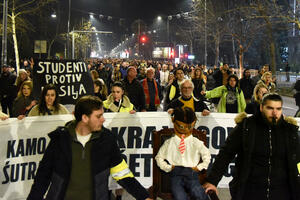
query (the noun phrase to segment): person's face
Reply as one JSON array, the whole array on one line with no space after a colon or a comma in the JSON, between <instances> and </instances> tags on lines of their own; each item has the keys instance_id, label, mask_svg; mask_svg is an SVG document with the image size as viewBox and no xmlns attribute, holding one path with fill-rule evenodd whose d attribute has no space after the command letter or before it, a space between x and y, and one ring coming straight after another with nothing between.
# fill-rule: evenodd
<instances>
[{"instance_id":1,"label":"person's face","mask_svg":"<svg viewBox=\"0 0 300 200\"><path fill-rule=\"evenodd\" d=\"M26 59L23 64L25 65L23 66L28 66L28 61Z\"/></svg>"},{"instance_id":2,"label":"person's face","mask_svg":"<svg viewBox=\"0 0 300 200\"><path fill-rule=\"evenodd\" d=\"M272 122L274 118L275 122L278 122L282 114L282 102L280 101L276 101L268 100L265 105L260 104L260 110L267 120L268 122L272 123Z\"/></svg>"},{"instance_id":3,"label":"person's face","mask_svg":"<svg viewBox=\"0 0 300 200\"><path fill-rule=\"evenodd\" d=\"M226 65L223 65L223 70L225 70L225 71L229 70L229 68L228 64L224 64Z\"/></svg>"},{"instance_id":4,"label":"person's face","mask_svg":"<svg viewBox=\"0 0 300 200\"><path fill-rule=\"evenodd\" d=\"M189 82L184 82L183 84L182 82L181 90L182 96L186 98L187 98L191 97L193 90L192 84Z\"/></svg>"},{"instance_id":5,"label":"person's face","mask_svg":"<svg viewBox=\"0 0 300 200\"><path fill-rule=\"evenodd\" d=\"M94 84L94 93L98 93L100 88L97 84Z\"/></svg>"},{"instance_id":6,"label":"person's face","mask_svg":"<svg viewBox=\"0 0 300 200\"><path fill-rule=\"evenodd\" d=\"M30 96L31 92L31 90L29 86L28 85L24 85L22 89L22 92L23 96L27 97Z\"/></svg>"},{"instance_id":7,"label":"person's face","mask_svg":"<svg viewBox=\"0 0 300 200\"><path fill-rule=\"evenodd\" d=\"M102 129L103 124L105 121L105 119L103 115L104 111L102 107L101 109L97 110L95 110L90 114L91 115L87 117L86 123L88 128L89 128L90 132L99 131Z\"/></svg>"},{"instance_id":8,"label":"person's face","mask_svg":"<svg viewBox=\"0 0 300 200\"><path fill-rule=\"evenodd\" d=\"M235 78L230 78L229 80L229 84L233 89L236 85L236 83L237 83Z\"/></svg>"},{"instance_id":9,"label":"person's face","mask_svg":"<svg viewBox=\"0 0 300 200\"><path fill-rule=\"evenodd\" d=\"M250 77L250 71L248 69L245 73L245 77L248 77L246 78Z\"/></svg>"},{"instance_id":10,"label":"person's face","mask_svg":"<svg viewBox=\"0 0 300 200\"><path fill-rule=\"evenodd\" d=\"M9 67L3 67L3 71L4 73L9 72Z\"/></svg>"},{"instance_id":11,"label":"person's face","mask_svg":"<svg viewBox=\"0 0 300 200\"><path fill-rule=\"evenodd\" d=\"M122 88L116 86L114 87L113 87L111 92L112 92L113 97L115 101L119 101L122 97L124 93L124 90L123 92Z\"/></svg>"},{"instance_id":12,"label":"person's face","mask_svg":"<svg viewBox=\"0 0 300 200\"><path fill-rule=\"evenodd\" d=\"M160 72L161 68L161 65L160 64L157 66L157 70L159 70Z\"/></svg>"},{"instance_id":13,"label":"person's face","mask_svg":"<svg viewBox=\"0 0 300 200\"><path fill-rule=\"evenodd\" d=\"M265 79L266 83L270 83L272 81L272 77L268 75L265 77Z\"/></svg>"},{"instance_id":14,"label":"person's face","mask_svg":"<svg viewBox=\"0 0 300 200\"><path fill-rule=\"evenodd\" d=\"M27 77L27 76L26 72L22 72L24 73L20 73L20 78L23 82Z\"/></svg>"},{"instance_id":15,"label":"person's face","mask_svg":"<svg viewBox=\"0 0 300 200\"><path fill-rule=\"evenodd\" d=\"M120 65L118 64L116 65L115 66L115 70L119 71L120 69Z\"/></svg>"},{"instance_id":16,"label":"person's face","mask_svg":"<svg viewBox=\"0 0 300 200\"><path fill-rule=\"evenodd\" d=\"M177 80L182 81L184 78L184 72L181 70L177 70L176 72L176 76Z\"/></svg>"},{"instance_id":17,"label":"person's face","mask_svg":"<svg viewBox=\"0 0 300 200\"><path fill-rule=\"evenodd\" d=\"M154 71L152 70L148 70L146 76L147 74L147 78L151 80L154 78Z\"/></svg>"},{"instance_id":18,"label":"person's face","mask_svg":"<svg viewBox=\"0 0 300 200\"><path fill-rule=\"evenodd\" d=\"M168 66L164 64L162 68L164 72L165 71L166 71L168 67Z\"/></svg>"},{"instance_id":19,"label":"person's face","mask_svg":"<svg viewBox=\"0 0 300 200\"><path fill-rule=\"evenodd\" d=\"M196 70L195 73L196 77L199 77L201 75L201 71L200 70Z\"/></svg>"},{"instance_id":20,"label":"person's face","mask_svg":"<svg viewBox=\"0 0 300 200\"><path fill-rule=\"evenodd\" d=\"M268 90L265 88L263 87L259 89L258 94L258 99L261 100L262 100L263 96L268 93Z\"/></svg>"},{"instance_id":21,"label":"person's face","mask_svg":"<svg viewBox=\"0 0 300 200\"><path fill-rule=\"evenodd\" d=\"M264 66L263 69L264 67L264 72L266 72L270 71L269 68L269 66Z\"/></svg>"},{"instance_id":22,"label":"person's face","mask_svg":"<svg viewBox=\"0 0 300 200\"><path fill-rule=\"evenodd\" d=\"M131 78L136 78L137 73L136 69L133 69L133 68L129 70L127 75Z\"/></svg>"},{"instance_id":23,"label":"person's face","mask_svg":"<svg viewBox=\"0 0 300 200\"><path fill-rule=\"evenodd\" d=\"M181 134L185 134L183 135L188 136L192 134L192 129L194 128L195 122L195 121L190 124L185 123L177 120L175 120L174 123L174 129L175 129L177 133Z\"/></svg>"},{"instance_id":24,"label":"person's face","mask_svg":"<svg viewBox=\"0 0 300 200\"><path fill-rule=\"evenodd\" d=\"M52 90L48 90L45 97L46 105L49 106L53 106L54 102L56 98L56 93L54 89L50 89Z\"/></svg>"}]
</instances>

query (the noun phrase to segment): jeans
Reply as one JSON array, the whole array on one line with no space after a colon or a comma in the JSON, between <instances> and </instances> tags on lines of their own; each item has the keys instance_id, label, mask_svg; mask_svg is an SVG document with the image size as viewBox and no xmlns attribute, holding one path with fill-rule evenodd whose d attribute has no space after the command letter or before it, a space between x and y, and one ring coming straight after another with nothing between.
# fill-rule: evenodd
<instances>
[{"instance_id":1,"label":"jeans","mask_svg":"<svg viewBox=\"0 0 300 200\"><path fill-rule=\"evenodd\" d=\"M188 200L190 195L190 197L192 197L197 200L208 200L208 197L200 183L198 179L198 173L194 171L190 168L180 167L175 167L171 172L170 174L171 178L171 188L173 196L175 200Z\"/></svg>"}]
</instances>

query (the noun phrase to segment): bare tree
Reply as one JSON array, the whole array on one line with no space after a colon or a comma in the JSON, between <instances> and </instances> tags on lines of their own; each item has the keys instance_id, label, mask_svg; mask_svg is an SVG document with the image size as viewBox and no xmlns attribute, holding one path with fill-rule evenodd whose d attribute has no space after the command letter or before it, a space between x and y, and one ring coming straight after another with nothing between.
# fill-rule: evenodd
<instances>
[{"instance_id":1,"label":"bare tree","mask_svg":"<svg viewBox=\"0 0 300 200\"><path fill-rule=\"evenodd\" d=\"M75 50L74 48L75 53L75 57L78 58L80 57L83 58L87 57L87 50L90 46L91 48L92 38L92 33L84 33L72 32L71 34L74 34L75 44ZM74 30L79 31L92 31L94 30L90 21L81 21L80 23L74 26ZM67 40L67 33L64 33L60 35L63 40ZM70 39L71 41L73 36L73 35L72 36Z\"/></svg>"},{"instance_id":2,"label":"bare tree","mask_svg":"<svg viewBox=\"0 0 300 200\"><path fill-rule=\"evenodd\" d=\"M194 2L192 9L190 20L193 25L193 30L198 33L202 41L208 44L208 46L215 54L215 60L214 64L217 65L219 61L220 49L220 45L225 35L229 35L225 27L227 23L226 10L224 2L217 1L219 2L217 3L213 0L199 0ZM203 37L205 32L207 37Z\"/></svg>"},{"instance_id":3,"label":"bare tree","mask_svg":"<svg viewBox=\"0 0 300 200\"><path fill-rule=\"evenodd\" d=\"M233 39L237 44L237 49L235 55L237 54L238 55L239 67L239 75L241 78L244 67L244 55L249 49L253 42L259 34L258 34L262 29L262 20L249 17L253 15L252 10L247 8L249 7L243 5L239 5L239 6L232 9L227 10L227 16L229 16L229 22L227 28L227 30L231 35Z\"/></svg>"},{"instance_id":4,"label":"bare tree","mask_svg":"<svg viewBox=\"0 0 300 200\"><path fill-rule=\"evenodd\" d=\"M57 1L55 0L10 0L8 6L8 32L12 34L13 42L14 46L15 58L17 71L19 71L20 67L20 63L18 47L18 41L17 36L19 32L25 32L28 30L34 30L34 28L24 17L24 16L29 15L33 15L38 12L37 11L41 9L50 3Z\"/></svg>"}]
</instances>

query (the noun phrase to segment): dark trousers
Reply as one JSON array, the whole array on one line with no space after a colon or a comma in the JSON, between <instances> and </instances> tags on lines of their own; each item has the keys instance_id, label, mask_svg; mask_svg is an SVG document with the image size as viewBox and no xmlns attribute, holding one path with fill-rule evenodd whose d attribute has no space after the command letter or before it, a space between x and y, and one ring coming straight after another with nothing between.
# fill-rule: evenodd
<instances>
[{"instance_id":1,"label":"dark trousers","mask_svg":"<svg viewBox=\"0 0 300 200\"><path fill-rule=\"evenodd\" d=\"M180 167L175 167L171 172L171 188L174 199L175 200L188 200L190 195L193 199L198 200L208 200L208 197L200 183L198 179L198 173L194 171L190 168Z\"/></svg>"},{"instance_id":2,"label":"dark trousers","mask_svg":"<svg viewBox=\"0 0 300 200\"><path fill-rule=\"evenodd\" d=\"M8 114L8 110L9 112L10 117L12 114L13 103L14 99L13 98L5 97L3 98L2 98L1 102L2 112L6 114Z\"/></svg>"},{"instance_id":3,"label":"dark trousers","mask_svg":"<svg viewBox=\"0 0 300 200\"><path fill-rule=\"evenodd\" d=\"M263 187L251 184L248 184L246 188L245 187L245 192L243 196L243 200L267 200L265 199L274 200L291 200L290 192L288 186L288 185L272 187L271 185L269 192L269 198L267 198L267 187Z\"/></svg>"}]
</instances>

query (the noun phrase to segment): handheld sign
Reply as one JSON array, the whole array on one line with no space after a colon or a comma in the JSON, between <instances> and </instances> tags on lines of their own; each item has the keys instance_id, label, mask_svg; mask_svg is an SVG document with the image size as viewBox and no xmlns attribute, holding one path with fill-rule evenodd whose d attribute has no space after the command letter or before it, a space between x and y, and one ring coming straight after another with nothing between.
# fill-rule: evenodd
<instances>
[{"instance_id":1,"label":"handheld sign","mask_svg":"<svg viewBox=\"0 0 300 200\"><path fill-rule=\"evenodd\" d=\"M33 68L33 93L34 97L39 98L43 87L47 84L53 83L52 84L56 85L60 98L60 102L63 104L75 104L76 100L82 96L89 95L93 95L93 81L91 77L90 72L87 66L84 62L75 60L37 60Z\"/></svg>"}]
</instances>

